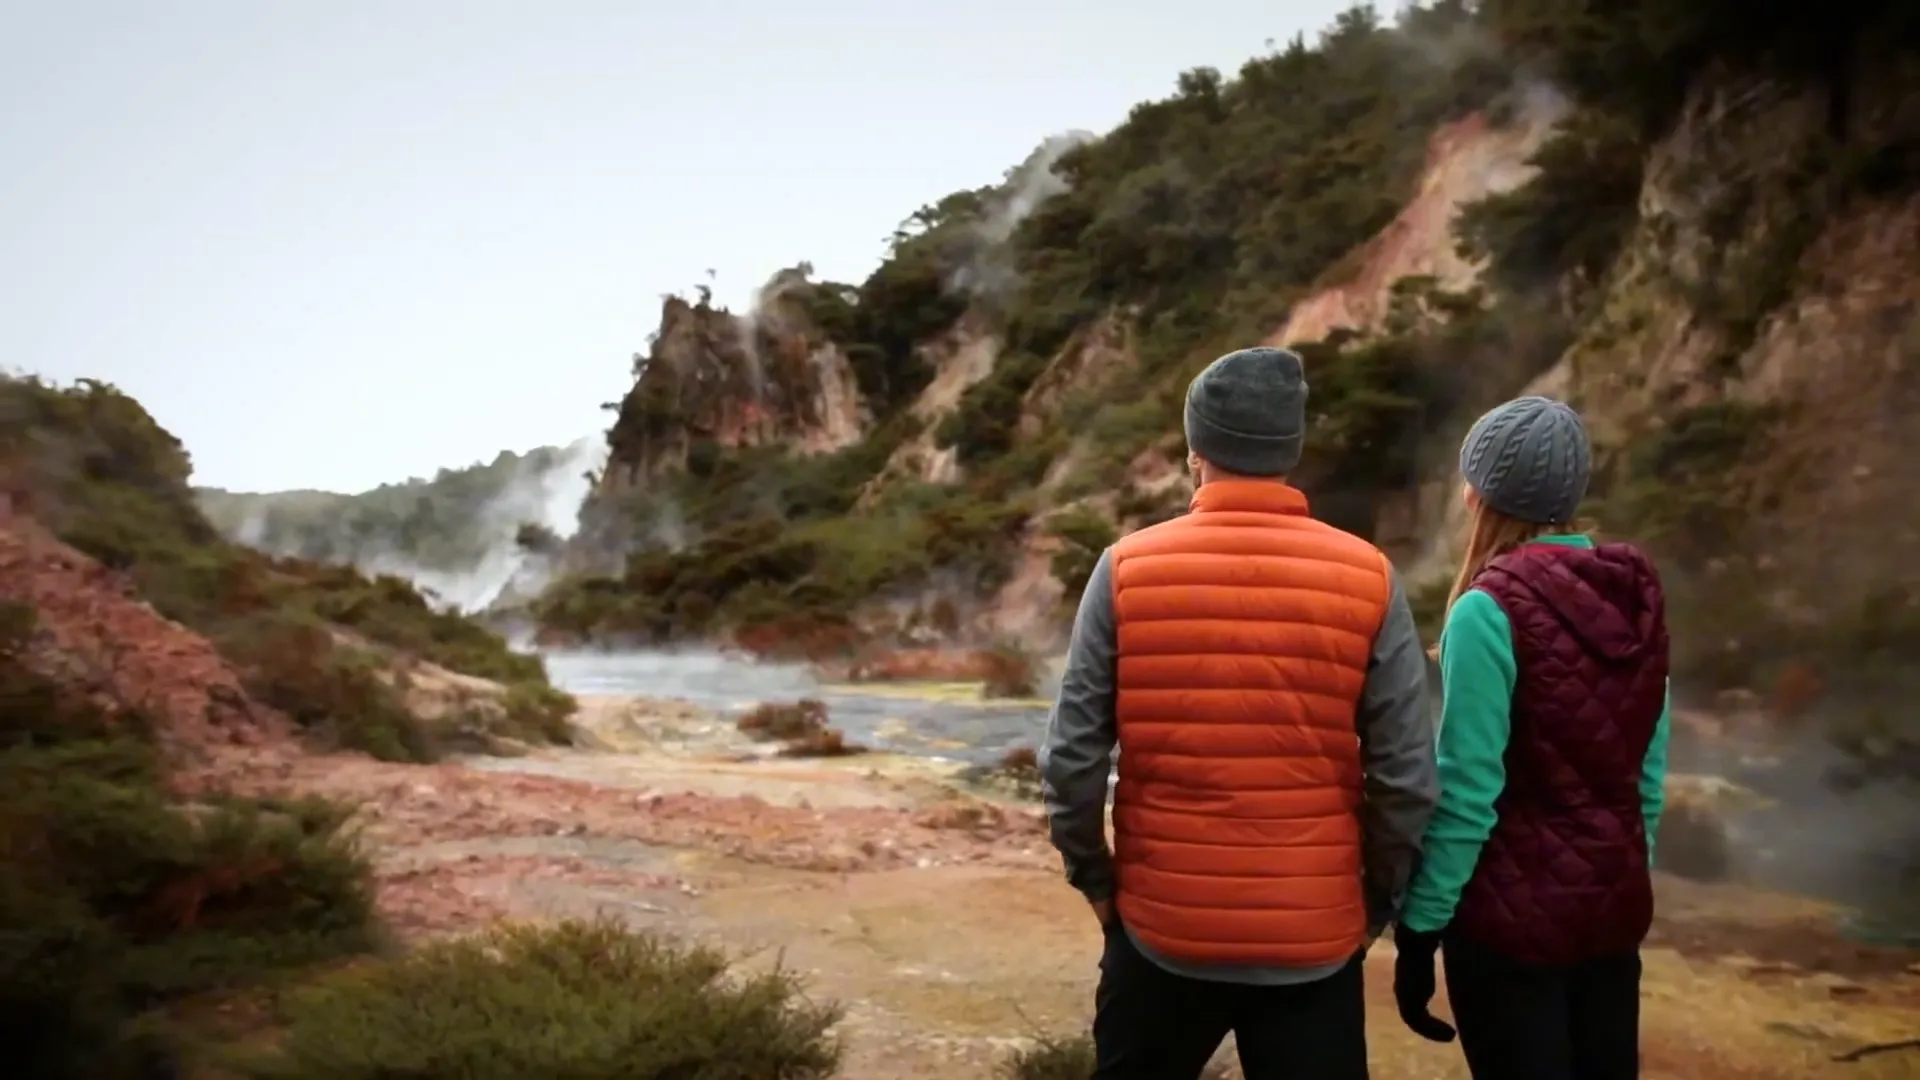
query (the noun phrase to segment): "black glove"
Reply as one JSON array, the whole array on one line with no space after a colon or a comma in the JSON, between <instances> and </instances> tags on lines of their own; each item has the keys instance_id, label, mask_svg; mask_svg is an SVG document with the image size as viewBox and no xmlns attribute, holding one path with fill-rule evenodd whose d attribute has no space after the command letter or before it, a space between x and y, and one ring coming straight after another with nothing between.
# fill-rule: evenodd
<instances>
[{"instance_id":1,"label":"black glove","mask_svg":"<svg viewBox=\"0 0 1920 1080\"><path fill-rule=\"evenodd\" d=\"M1452 1042L1456 1036L1455 1028L1432 1015L1429 1007L1436 990L1436 956L1440 943L1439 932L1418 932L1401 925L1394 929L1394 940L1397 951L1394 974L1394 994L1400 1016L1408 1028L1424 1039L1441 1043Z\"/></svg>"}]
</instances>

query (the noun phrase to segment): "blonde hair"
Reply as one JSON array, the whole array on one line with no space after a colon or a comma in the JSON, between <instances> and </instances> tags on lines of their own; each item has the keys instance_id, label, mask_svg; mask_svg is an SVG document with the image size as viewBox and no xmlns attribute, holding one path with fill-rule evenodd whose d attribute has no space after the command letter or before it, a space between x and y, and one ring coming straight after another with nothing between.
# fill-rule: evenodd
<instances>
[{"instance_id":1,"label":"blonde hair","mask_svg":"<svg viewBox=\"0 0 1920 1080\"><path fill-rule=\"evenodd\" d=\"M1484 498L1476 498L1468 528L1468 543L1446 603L1447 612L1471 586L1473 581L1491 560L1529 541L1544 535L1566 534L1583 531L1573 524L1542 524L1524 521L1501 512L1490 506Z\"/></svg>"}]
</instances>

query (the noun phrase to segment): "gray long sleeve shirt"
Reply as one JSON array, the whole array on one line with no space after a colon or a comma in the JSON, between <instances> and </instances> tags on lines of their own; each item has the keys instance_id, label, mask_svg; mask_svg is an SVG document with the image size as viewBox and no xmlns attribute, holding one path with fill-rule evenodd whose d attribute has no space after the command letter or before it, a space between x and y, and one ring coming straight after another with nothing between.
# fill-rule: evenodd
<instances>
[{"instance_id":1,"label":"gray long sleeve shirt","mask_svg":"<svg viewBox=\"0 0 1920 1080\"><path fill-rule=\"evenodd\" d=\"M1372 928L1376 934L1396 917L1439 795L1434 720L1426 698L1427 660L1397 573L1392 578L1386 615L1375 639L1356 715L1365 780L1362 814L1364 883ZM1038 756L1052 842L1061 854L1069 883L1092 901L1109 899L1115 891L1115 869L1106 831L1106 812L1112 776L1112 757L1119 740L1116 719L1118 643L1109 551L1101 556L1086 587L1076 617L1061 688ZM1330 975L1341 965L1316 969L1201 966L1173 962L1143 947L1141 951L1165 969L1190 977L1254 984L1299 983Z\"/></svg>"}]
</instances>

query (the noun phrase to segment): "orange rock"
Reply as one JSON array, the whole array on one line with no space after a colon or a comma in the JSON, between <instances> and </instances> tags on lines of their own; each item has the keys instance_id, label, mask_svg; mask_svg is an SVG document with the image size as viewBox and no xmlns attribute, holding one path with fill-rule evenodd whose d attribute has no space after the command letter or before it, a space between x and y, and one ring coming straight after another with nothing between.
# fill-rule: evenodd
<instances>
[{"instance_id":1,"label":"orange rock","mask_svg":"<svg viewBox=\"0 0 1920 1080\"><path fill-rule=\"evenodd\" d=\"M154 721L163 745L185 759L203 759L219 748L290 743L294 726L282 715L249 699L237 672L206 639L162 616L134 594L130 580L64 544L32 519L0 512L0 600L33 608L36 630L26 658L38 671L84 688L114 704L143 711Z\"/></svg>"}]
</instances>

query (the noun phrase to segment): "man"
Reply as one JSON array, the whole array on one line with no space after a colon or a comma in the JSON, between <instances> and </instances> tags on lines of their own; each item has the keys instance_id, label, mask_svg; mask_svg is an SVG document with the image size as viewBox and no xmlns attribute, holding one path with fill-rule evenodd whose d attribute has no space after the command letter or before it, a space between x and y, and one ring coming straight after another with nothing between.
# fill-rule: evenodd
<instances>
[{"instance_id":1,"label":"man","mask_svg":"<svg viewBox=\"0 0 1920 1080\"><path fill-rule=\"evenodd\" d=\"M1362 970L1365 948L1394 917L1438 796L1433 722L1425 700L1428 664L1390 560L1368 543L1309 517L1306 497L1285 481L1302 454L1307 387L1298 355L1259 347L1222 356L1192 381L1187 394L1184 425L1197 486L1188 515L1131 534L1102 554L1081 601L1059 696L1040 757L1052 836L1071 882L1089 901L1106 934L1094 1023L1099 1078L1195 1079L1231 1030L1248 1080L1364 1080L1368 1076ZM1110 850L1104 829L1111 754L1120 748Z\"/></svg>"}]
</instances>

